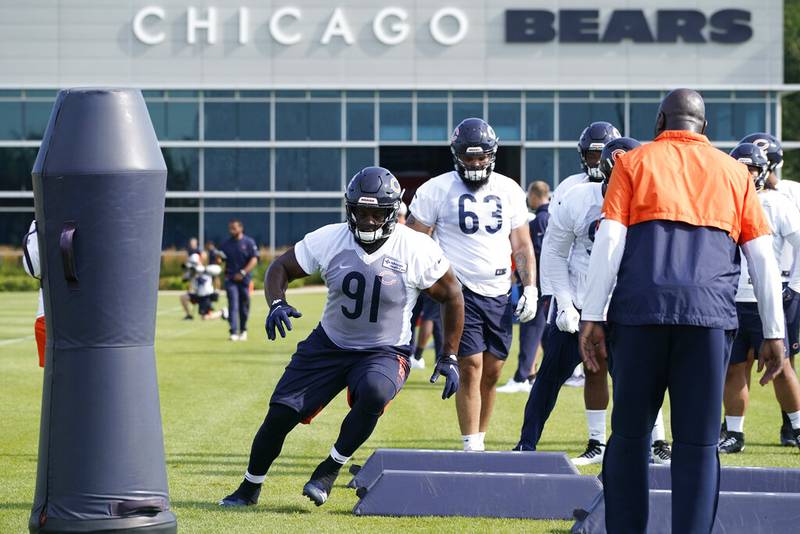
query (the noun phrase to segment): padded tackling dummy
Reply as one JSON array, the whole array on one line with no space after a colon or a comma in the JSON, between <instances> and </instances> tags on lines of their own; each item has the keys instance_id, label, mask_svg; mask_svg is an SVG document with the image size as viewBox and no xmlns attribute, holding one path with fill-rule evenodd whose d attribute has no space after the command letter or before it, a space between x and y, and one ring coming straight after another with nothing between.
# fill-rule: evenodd
<instances>
[{"instance_id":1,"label":"padded tackling dummy","mask_svg":"<svg viewBox=\"0 0 800 534\"><path fill-rule=\"evenodd\" d=\"M721 467L720 488L717 516L712 533L717 534L792 532L796 530L800 507L800 469L741 467ZM671 533L671 499L670 466L650 465L650 486L648 534ZM577 521L570 531L574 534L602 534L606 532L603 495L601 491L589 507L575 512Z\"/></svg>"},{"instance_id":2,"label":"padded tackling dummy","mask_svg":"<svg viewBox=\"0 0 800 534\"><path fill-rule=\"evenodd\" d=\"M549 474L580 474L564 453L556 452L513 452L509 451L473 452L466 454L462 451L405 449L377 449L367 460L363 467L353 466L350 471L356 476L347 484L351 488L367 488L376 481L384 470L408 470L454 472L534 473Z\"/></svg>"},{"instance_id":3,"label":"padded tackling dummy","mask_svg":"<svg viewBox=\"0 0 800 534\"><path fill-rule=\"evenodd\" d=\"M32 172L41 264L47 336L36 492L29 524L30 532L177 532L177 523L169 505L154 350L156 309L167 170L140 90L80 89L59 92Z\"/></svg>"},{"instance_id":4,"label":"padded tackling dummy","mask_svg":"<svg viewBox=\"0 0 800 534\"><path fill-rule=\"evenodd\" d=\"M378 480L368 488L361 488L356 492L361 498L352 512L357 515L405 516L452 516L542 519L571 519L575 509L586 507L602 488L599 480L594 476L516 473L411 471L384 470ZM474 454L461 452L464 456Z\"/></svg>"}]
</instances>

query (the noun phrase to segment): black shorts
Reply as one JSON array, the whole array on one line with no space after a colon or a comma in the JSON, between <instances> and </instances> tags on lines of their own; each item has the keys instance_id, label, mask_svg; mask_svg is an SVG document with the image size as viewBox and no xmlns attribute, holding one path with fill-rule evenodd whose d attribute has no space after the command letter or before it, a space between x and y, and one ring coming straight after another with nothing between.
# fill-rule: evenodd
<instances>
[{"instance_id":1,"label":"black shorts","mask_svg":"<svg viewBox=\"0 0 800 534\"><path fill-rule=\"evenodd\" d=\"M763 327L756 302L736 302L738 321L738 329L732 346L729 365L741 363L746 361L749 350L753 348L754 358L758 358L758 354L763 340ZM789 347L788 340L785 340L787 351Z\"/></svg>"},{"instance_id":2,"label":"black shorts","mask_svg":"<svg viewBox=\"0 0 800 534\"><path fill-rule=\"evenodd\" d=\"M468 356L485 352L489 352L499 359L504 360L508 357L513 335L512 311L509 294L493 297L488 297L480 295L463 286L464 306L464 328L458 351L458 357Z\"/></svg>"},{"instance_id":3,"label":"black shorts","mask_svg":"<svg viewBox=\"0 0 800 534\"><path fill-rule=\"evenodd\" d=\"M297 350L279 381L271 397L270 404L283 404L295 410L300 414L303 423L308 423L337 395L346 387L350 391L355 391L360 380L369 372L379 372L395 384L395 395L401 390L407 378L410 368L408 356L389 347L366 350L343 349L335 345L328 337L319 324L306 339L298 344Z\"/></svg>"}]
</instances>

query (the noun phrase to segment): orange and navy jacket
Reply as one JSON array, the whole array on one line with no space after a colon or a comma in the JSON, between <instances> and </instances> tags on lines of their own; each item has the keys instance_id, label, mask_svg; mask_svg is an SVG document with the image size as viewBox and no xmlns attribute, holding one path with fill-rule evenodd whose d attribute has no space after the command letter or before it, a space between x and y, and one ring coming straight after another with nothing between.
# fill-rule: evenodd
<instances>
[{"instance_id":1,"label":"orange and navy jacket","mask_svg":"<svg viewBox=\"0 0 800 534\"><path fill-rule=\"evenodd\" d=\"M659 324L675 324L734 329L738 323L734 299L739 275L739 245L770 232L747 167L711 145L704 135L688 131L664 131L654 142L627 153L616 161L604 202L604 216L628 227L625 247L608 314L609 321L630 325Z\"/></svg>"}]
</instances>

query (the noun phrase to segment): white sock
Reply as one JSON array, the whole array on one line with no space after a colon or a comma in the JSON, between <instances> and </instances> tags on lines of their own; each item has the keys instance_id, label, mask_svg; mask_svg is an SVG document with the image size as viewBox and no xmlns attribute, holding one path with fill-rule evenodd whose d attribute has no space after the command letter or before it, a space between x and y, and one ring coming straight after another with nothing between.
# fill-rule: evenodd
<instances>
[{"instance_id":1,"label":"white sock","mask_svg":"<svg viewBox=\"0 0 800 534\"><path fill-rule=\"evenodd\" d=\"M587 421L588 425L589 437L590 440L594 439L598 441L602 444L605 444L606 440L606 410L586 410Z\"/></svg>"},{"instance_id":2,"label":"white sock","mask_svg":"<svg viewBox=\"0 0 800 534\"><path fill-rule=\"evenodd\" d=\"M333 445L329 454L333 460L342 465L346 463L350 460L350 457L341 455L336 449Z\"/></svg>"},{"instance_id":3,"label":"white sock","mask_svg":"<svg viewBox=\"0 0 800 534\"><path fill-rule=\"evenodd\" d=\"M652 442L661 441L665 441L665 430L663 417L663 413L662 409L659 409L654 425L651 436Z\"/></svg>"},{"instance_id":4,"label":"white sock","mask_svg":"<svg viewBox=\"0 0 800 534\"><path fill-rule=\"evenodd\" d=\"M727 416L726 414L725 418L726 422L727 430L733 432L743 432L744 416Z\"/></svg>"},{"instance_id":5,"label":"white sock","mask_svg":"<svg viewBox=\"0 0 800 534\"><path fill-rule=\"evenodd\" d=\"M246 472L244 478L248 481L255 484L263 484L265 480L267 474L258 476L257 475L253 475L247 471Z\"/></svg>"},{"instance_id":6,"label":"white sock","mask_svg":"<svg viewBox=\"0 0 800 534\"><path fill-rule=\"evenodd\" d=\"M484 446L479 432L474 434L466 435L462 435L463 449L465 451L484 451Z\"/></svg>"},{"instance_id":7,"label":"white sock","mask_svg":"<svg viewBox=\"0 0 800 534\"><path fill-rule=\"evenodd\" d=\"M800 428L800 411L799 411L791 413L787 413L787 415L790 421L792 429L796 429Z\"/></svg>"},{"instance_id":8,"label":"white sock","mask_svg":"<svg viewBox=\"0 0 800 534\"><path fill-rule=\"evenodd\" d=\"M482 451L485 447L485 438L486 432L479 432L478 434L479 436L479 440Z\"/></svg>"}]
</instances>

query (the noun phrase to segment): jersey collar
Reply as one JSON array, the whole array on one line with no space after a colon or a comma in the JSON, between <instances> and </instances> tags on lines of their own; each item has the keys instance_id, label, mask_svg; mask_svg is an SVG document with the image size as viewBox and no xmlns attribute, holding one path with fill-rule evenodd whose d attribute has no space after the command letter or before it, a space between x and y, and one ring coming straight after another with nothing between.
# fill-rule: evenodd
<instances>
[{"instance_id":1,"label":"jersey collar","mask_svg":"<svg viewBox=\"0 0 800 534\"><path fill-rule=\"evenodd\" d=\"M666 130L657 136L654 141L658 141L671 140L689 142L698 142L706 144L710 144L707 136L688 130Z\"/></svg>"},{"instance_id":2,"label":"jersey collar","mask_svg":"<svg viewBox=\"0 0 800 534\"><path fill-rule=\"evenodd\" d=\"M379 258L383 256L392 245L398 233L398 227L401 225L396 225L394 230L380 248L370 254L367 253L355 239L351 231L350 233L351 239L357 255L365 264L369 265Z\"/></svg>"}]
</instances>

